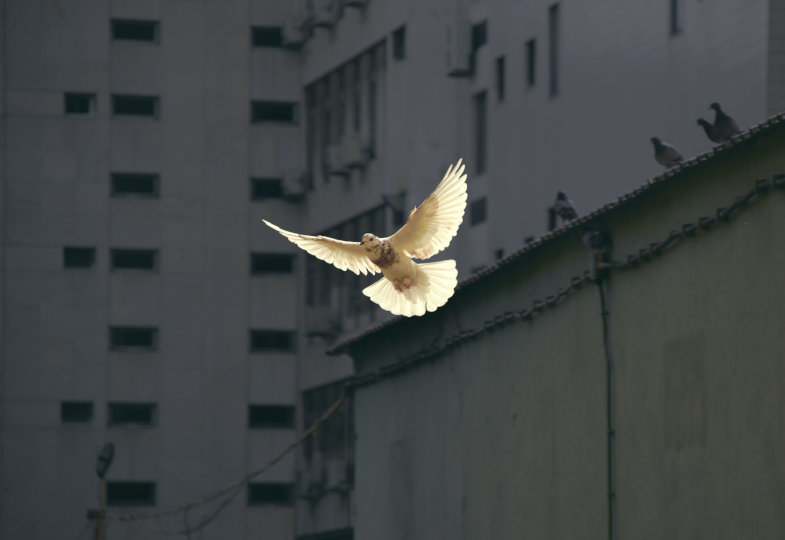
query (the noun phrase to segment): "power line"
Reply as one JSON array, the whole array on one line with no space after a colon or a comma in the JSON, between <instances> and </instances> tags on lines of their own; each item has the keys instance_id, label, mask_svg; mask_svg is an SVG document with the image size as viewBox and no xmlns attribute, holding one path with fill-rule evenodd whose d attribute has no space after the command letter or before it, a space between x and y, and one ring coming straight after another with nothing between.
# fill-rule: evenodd
<instances>
[{"instance_id":1,"label":"power line","mask_svg":"<svg viewBox=\"0 0 785 540\"><path fill-rule=\"evenodd\" d=\"M337 411L346 399L346 389L344 388L339 397L316 422L309 427L301 436L281 451L262 467L247 474L239 480L233 482L218 490L199 499L180 505L153 511L121 514L107 513L105 519L122 522L127 522L165 517L188 511L218 499L234 490L239 492L239 488L248 483L254 478L270 469L301 444L311 435L328 419ZM214 514L210 516L208 522L198 527L200 528L210 522L228 503L236 494L235 492L227 501L220 506ZM187 535L189 531L199 530L195 528L190 528L186 523L186 530L182 533Z\"/></svg>"}]
</instances>

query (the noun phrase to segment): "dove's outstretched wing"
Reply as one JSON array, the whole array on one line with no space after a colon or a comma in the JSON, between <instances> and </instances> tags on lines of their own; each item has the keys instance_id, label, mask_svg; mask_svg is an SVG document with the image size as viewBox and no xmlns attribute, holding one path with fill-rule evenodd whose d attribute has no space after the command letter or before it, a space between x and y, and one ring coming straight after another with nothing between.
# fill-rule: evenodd
<instances>
[{"instance_id":1,"label":"dove's outstretched wing","mask_svg":"<svg viewBox=\"0 0 785 540\"><path fill-rule=\"evenodd\" d=\"M396 250L403 250L410 258L427 259L447 247L455 235L463 219L467 196L466 176L463 172L465 168L460 158L455 165L449 167L443 178L432 194L417 208L410 213L407 223L389 238Z\"/></svg>"},{"instance_id":2,"label":"dove's outstretched wing","mask_svg":"<svg viewBox=\"0 0 785 540\"><path fill-rule=\"evenodd\" d=\"M358 275L375 274L380 272L380 268L369 259L364 249L359 242L351 242L339 240L324 236L314 236L299 234L284 230L263 219L264 223L310 254L328 263L332 264L340 270L349 270Z\"/></svg>"}]
</instances>

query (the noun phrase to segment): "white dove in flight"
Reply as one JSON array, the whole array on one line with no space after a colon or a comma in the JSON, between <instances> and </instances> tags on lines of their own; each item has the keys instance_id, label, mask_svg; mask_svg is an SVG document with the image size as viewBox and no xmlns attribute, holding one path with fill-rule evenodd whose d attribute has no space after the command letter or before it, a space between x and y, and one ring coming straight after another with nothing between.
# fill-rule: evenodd
<instances>
[{"instance_id":1,"label":"white dove in flight","mask_svg":"<svg viewBox=\"0 0 785 540\"><path fill-rule=\"evenodd\" d=\"M467 199L465 168L460 159L454 166L450 166L439 184L420 206L412 210L405 225L390 237L380 238L370 233L364 234L360 242L343 241L324 236L309 236L284 230L265 220L266 224L312 255L343 270L349 270L358 275L382 273L384 277L361 291L382 308L396 315L421 316L427 311L433 311L445 304L453 294L457 281L457 269L455 260L416 264L412 259L428 259L448 246L462 222Z\"/></svg>"}]
</instances>

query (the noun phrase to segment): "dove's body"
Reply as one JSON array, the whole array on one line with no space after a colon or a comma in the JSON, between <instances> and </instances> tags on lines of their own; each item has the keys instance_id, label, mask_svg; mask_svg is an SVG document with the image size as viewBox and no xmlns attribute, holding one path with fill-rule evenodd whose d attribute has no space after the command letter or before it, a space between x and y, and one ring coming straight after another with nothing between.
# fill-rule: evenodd
<instances>
[{"instance_id":1,"label":"dove's body","mask_svg":"<svg viewBox=\"0 0 785 540\"><path fill-rule=\"evenodd\" d=\"M406 224L389 238L379 238L370 233L364 234L360 242L349 242L322 236L312 236L289 232L263 220L268 225L311 254L341 269L364 274L381 272L385 277L361 291L387 311L405 316L422 315L427 311L433 311L444 304L452 295L457 282L457 269L454 259L430 263L415 263L412 258L427 259L448 246L462 221L466 203L466 177L463 173L464 168L459 160L455 167L450 167L433 193L418 207L412 211Z\"/></svg>"},{"instance_id":2,"label":"dove's body","mask_svg":"<svg viewBox=\"0 0 785 540\"><path fill-rule=\"evenodd\" d=\"M371 259L380 269L385 278L392 282L397 291L410 288L416 281L416 264L408 257L404 255L400 256L395 250L390 240L386 239L373 246L366 246L364 241L362 242Z\"/></svg>"}]
</instances>

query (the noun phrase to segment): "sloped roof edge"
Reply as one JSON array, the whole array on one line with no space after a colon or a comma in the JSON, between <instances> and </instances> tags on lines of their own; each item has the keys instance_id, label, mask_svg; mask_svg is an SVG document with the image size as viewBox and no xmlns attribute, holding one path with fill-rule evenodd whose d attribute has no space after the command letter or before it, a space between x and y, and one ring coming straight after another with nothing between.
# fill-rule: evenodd
<instances>
[{"instance_id":1,"label":"sloped roof edge","mask_svg":"<svg viewBox=\"0 0 785 540\"><path fill-rule=\"evenodd\" d=\"M667 183L673 178L693 169L743 144L752 140L778 126L785 125L785 112L776 115L733 136L729 141L715 146L710 150L667 170L662 174L649 179L642 185L620 196L616 199L545 234L486 268L461 281L456 287L456 291L483 279L527 253L566 234L571 232L631 201L640 199L655 187ZM402 316L395 317L363 329L333 344L326 352L330 355L337 355L353 344L407 318Z\"/></svg>"}]
</instances>

